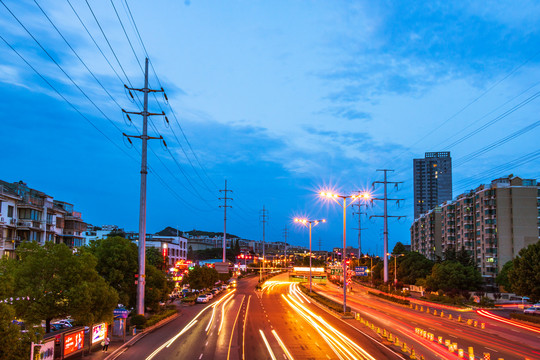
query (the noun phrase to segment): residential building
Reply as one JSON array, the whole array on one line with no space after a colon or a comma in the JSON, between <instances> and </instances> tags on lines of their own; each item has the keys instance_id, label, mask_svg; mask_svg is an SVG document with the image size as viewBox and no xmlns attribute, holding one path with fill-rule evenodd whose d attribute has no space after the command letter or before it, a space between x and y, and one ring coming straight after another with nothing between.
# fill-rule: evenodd
<instances>
[{"instance_id":1,"label":"residential building","mask_svg":"<svg viewBox=\"0 0 540 360\"><path fill-rule=\"evenodd\" d=\"M450 152L425 152L425 159L413 159L414 185L414 217L415 219L444 202L452 200L452 165Z\"/></svg>"},{"instance_id":2,"label":"residential building","mask_svg":"<svg viewBox=\"0 0 540 360\"><path fill-rule=\"evenodd\" d=\"M82 219L81 213L74 211L73 204L55 200L50 196L40 191L30 188L22 181L11 183L0 180L0 257L6 255L10 257L15 257L14 251L22 241L35 241L43 245L47 241L52 241L56 243L64 243L69 246L82 246L82 233L87 226Z\"/></svg>"},{"instance_id":3,"label":"residential building","mask_svg":"<svg viewBox=\"0 0 540 360\"><path fill-rule=\"evenodd\" d=\"M146 248L153 247L160 249L163 256L168 258L168 266L173 267L177 261L187 259L188 246L186 237L180 236L171 236L152 234L146 234ZM138 232L126 232L126 238L137 243L138 246L139 235Z\"/></svg>"},{"instance_id":4,"label":"residential building","mask_svg":"<svg viewBox=\"0 0 540 360\"><path fill-rule=\"evenodd\" d=\"M464 250L468 252L485 279L487 285L492 285L494 279L505 263L515 258L521 249L537 242L540 237L540 187L536 180L522 178L512 175L494 180L490 184L478 186L475 190L459 195L455 200L442 204L440 208L440 221L437 214L439 210L430 211L416 219L411 227L411 244L413 249L432 259L442 256L446 250Z\"/></svg>"}]
</instances>

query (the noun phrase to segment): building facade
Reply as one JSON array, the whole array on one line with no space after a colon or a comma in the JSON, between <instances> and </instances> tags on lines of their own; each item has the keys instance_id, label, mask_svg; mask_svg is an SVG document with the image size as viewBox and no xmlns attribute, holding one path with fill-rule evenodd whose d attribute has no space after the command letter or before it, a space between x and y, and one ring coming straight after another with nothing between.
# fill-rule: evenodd
<instances>
[{"instance_id":1,"label":"building facade","mask_svg":"<svg viewBox=\"0 0 540 360\"><path fill-rule=\"evenodd\" d=\"M450 152L425 152L425 159L413 159L414 191L414 215L415 219L444 202L452 200L452 165Z\"/></svg>"},{"instance_id":2,"label":"building facade","mask_svg":"<svg viewBox=\"0 0 540 360\"><path fill-rule=\"evenodd\" d=\"M40 191L30 188L23 182L10 183L0 180L0 257L6 255L14 258L16 246L25 241L35 241L43 245L47 241L52 241L56 243L64 243L71 247L83 245L83 235L86 225L82 219L81 213L74 211L73 204L55 200L50 196Z\"/></svg>"},{"instance_id":3,"label":"building facade","mask_svg":"<svg viewBox=\"0 0 540 360\"><path fill-rule=\"evenodd\" d=\"M443 204L439 207L424 214L415 220L410 229L412 249L434 260L448 250L466 250L474 260L477 267L489 286L505 264L512 259L524 248L540 240L540 187L535 179L524 179L510 175L510 176L493 180L490 185L482 185L471 191L460 195L454 200Z\"/></svg>"}]
</instances>

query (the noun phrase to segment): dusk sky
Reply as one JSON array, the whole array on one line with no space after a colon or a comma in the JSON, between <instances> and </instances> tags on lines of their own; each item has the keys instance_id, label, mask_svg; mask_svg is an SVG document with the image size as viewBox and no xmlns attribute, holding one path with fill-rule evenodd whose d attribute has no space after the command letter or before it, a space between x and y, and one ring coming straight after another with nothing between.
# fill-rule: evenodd
<instances>
[{"instance_id":1,"label":"dusk sky","mask_svg":"<svg viewBox=\"0 0 540 360\"><path fill-rule=\"evenodd\" d=\"M139 135L143 118L133 114L131 125L120 110L141 111L140 101L131 102L123 86L143 87L144 57L150 56L150 87L166 89L169 105L159 93L150 97L150 112L166 112L170 127L160 115L150 118L149 136L164 136L168 149L155 140L149 142L147 230L151 234L167 226L223 232L223 213L218 198L226 180L233 191L227 226L228 232L249 239L262 240L261 209L268 209L267 241L283 241L283 227L289 227L290 243L308 246L307 231L292 223L295 216L329 219L313 230L314 248L330 249L342 244L342 213L338 204L322 201L317 194L319 190L332 188L344 194L371 189L372 182L384 179L379 169L395 169L389 176L390 181L404 181L399 191L391 190L390 197L406 199L400 206L389 206L389 214L408 216L389 223L390 250L397 241L410 244L409 228L413 220L412 161L428 151L450 151L453 159L453 197L509 173L526 178L540 178L540 118L540 1L413 2L407 1L266 1L0 0L1 180L12 182L23 180L29 186L74 205L86 222L96 225L115 224L127 230L139 230L140 140L134 139L131 149L121 133ZM382 214L382 202L376 202L362 218L362 250L382 255L382 219L368 217ZM347 243L357 247L357 219L348 208ZM377 186L373 196L382 197L382 186Z\"/></svg>"}]
</instances>

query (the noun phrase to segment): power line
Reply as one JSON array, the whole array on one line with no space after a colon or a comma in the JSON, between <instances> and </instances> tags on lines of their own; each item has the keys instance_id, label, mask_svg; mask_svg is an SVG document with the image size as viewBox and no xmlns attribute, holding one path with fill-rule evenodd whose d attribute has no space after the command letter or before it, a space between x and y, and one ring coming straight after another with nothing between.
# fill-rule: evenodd
<instances>
[{"instance_id":1,"label":"power line","mask_svg":"<svg viewBox=\"0 0 540 360\"><path fill-rule=\"evenodd\" d=\"M227 180L225 180L225 186L223 190L220 190L219 189L220 193L224 193L224 196L219 198L219 200L223 200L224 204L219 206L219 207L224 209L224 222L223 243L223 258L222 260L224 264L226 261L226 230L227 212L227 208L232 208L232 206L228 205L227 204L227 200L232 200L234 199L228 197L227 193L230 192L232 193L232 190L228 190L227 187ZM232 245L231 243L231 247L232 249Z\"/></svg>"}]
</instances>

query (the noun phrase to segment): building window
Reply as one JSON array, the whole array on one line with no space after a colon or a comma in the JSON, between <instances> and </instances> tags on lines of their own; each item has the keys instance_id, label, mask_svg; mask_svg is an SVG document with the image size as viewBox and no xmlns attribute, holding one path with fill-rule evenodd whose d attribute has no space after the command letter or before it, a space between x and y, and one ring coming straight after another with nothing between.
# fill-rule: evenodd
<instances>
[{"instance_id":1,"label":"building window","mask_svg":"<svg viewBox=\"0 0 540 360\"><path fill-rule=\"evenodd\" d=\"M8 205L8 208L7 217L9 217L13 218L14 208L13 206Z\"/></svg>"}]
</instances>

